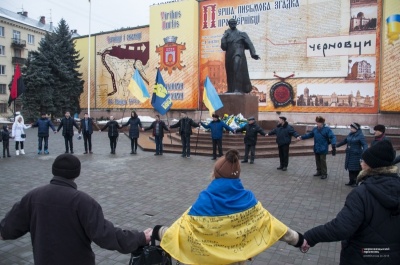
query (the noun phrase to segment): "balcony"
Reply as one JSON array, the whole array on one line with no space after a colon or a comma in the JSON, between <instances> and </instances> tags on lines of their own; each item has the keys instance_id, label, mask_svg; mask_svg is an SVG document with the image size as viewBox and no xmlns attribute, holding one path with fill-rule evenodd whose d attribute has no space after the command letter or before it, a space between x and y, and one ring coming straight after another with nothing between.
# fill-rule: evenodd
<instances>
[{"instance_id":1,"label":"balcony","mask_svg":"<svg viewBox=\"0 0 400 265\"><path fill-rule=\"evenodd\" d=\"M22 48L26 47L26 40L22 40L18 38L12 38L12 47Z\"/></svg>"},{"instance_id":2,"label":"balcony","mask_svg":"<svg viewBox=\"0 0 400 265\"><path fill-rule=\"evenodd\" d=\"M27 60L25 58L17 57L12 57L12 64L14 64L25 65Z\"/></svg>"}]
</instances>

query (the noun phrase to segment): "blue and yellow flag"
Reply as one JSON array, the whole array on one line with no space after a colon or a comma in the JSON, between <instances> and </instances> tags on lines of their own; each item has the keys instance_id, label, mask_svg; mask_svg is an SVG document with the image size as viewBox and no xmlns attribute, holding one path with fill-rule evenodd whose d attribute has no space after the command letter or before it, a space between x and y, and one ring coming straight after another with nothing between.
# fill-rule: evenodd
<instances>
[{"instance_id":1,"label":"blue and yellow flag","mask_svg":"<svg viewBox=\"0 0 400 265\"><path fill-rule=\"evenodd\" d=\"M389 44L392 44L394 41L399 39L400 35L400 14L396 14L389 16L386 20L388 29L387 36L389 40Z\"/></svg>"},{"instance_id":2,"label":"blue and yellow flag","mask_svg":"<svg viewBox=\"0 0 400 265\"><path fill-rule=\"evenodd\" d=\"M132 94L134 96L142 103L144 103L148 98L149 100L150 96L149 94L142 78L140 75L139 71L135 69L134 71L135 71L129 84L128 87L129 90Z\"/></svg>"},{"instance_id":3,"label":"blue and yellow flag","mask_svg":"<svg viewBox=\"0 0 400 265\"><path fill-rule=\"evenodd\" d=\"M208 76L207 76L205 81L203 95L203 101L208 110L209 110L210 116L217 110L223 107L223 105L217 93L215 88L211 82Z\"/></svg>"},{"instance_id":4,"label":"blue and yellow flag","mask_svg":"<svg viewBox=\"0 0 400 265\"><path fill-rule=\"evenodd\" d=\"M240 179L217 178L212 181L206 190L202 191L197 200L172 226L168 228L163 237L161 243L162 248L168 252L175 259L186 264L228 264L243 261L255 256L271 246L276 242L286 233L288 228L265 209L256 199L252 192L244 189Z\"/></svg>"},{"instance_id":5,"label":"blue and yellow flag","mask_svg":"<svg viewBox=\"0 0 400 265\"><path fill-rule=\"evenodd\" d=\"M172 100L170 95L167 90L163 79L159 70L160 69L157 69L156 82L153 93L151 103L155 110L156 110L162 115L164 115L168 112L172 105Z\"/></svg>"}]
</instances>

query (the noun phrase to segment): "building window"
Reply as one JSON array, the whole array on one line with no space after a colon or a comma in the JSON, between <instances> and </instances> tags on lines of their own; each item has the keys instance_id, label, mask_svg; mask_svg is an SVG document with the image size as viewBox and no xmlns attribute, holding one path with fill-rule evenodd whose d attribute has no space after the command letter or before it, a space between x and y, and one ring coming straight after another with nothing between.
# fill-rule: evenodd
<instances>
[{"instance_id":1,"label":"building window","mask_svg":"<svg viewBox=\"0 0 400 265\"><path fill-rule=\"evenodd\" d=\"M13 30L13 39L20 40L21 39L21 35L20 31Z\"/></svg>"},{"instance_id":2,"label":"building window","mask_svg":"<svg viewBox=\"0 0 400 265\"><path fill-rule=\"evenodd\" d=\"M29 34L28 35L28 43L30 44L34 44L35 37L34 39L35 36L30 34Z\"/></svg>"},{"instance_id":3,"label":"building window","mask_svg":"<svg viewBox=\"0 0 400 265\"><path fill-rule=\"evenodd\" d=\"M17 57L21 58L22 57L22 53L20 49L14 49L14 57Z\"/></svg>"},{"instance_id":4,"label":"building window","mask_svg":"<svg viewBox=\"0 0 400 265\"><path fill-rule=\"evenodd\" d=\"M5 74L6 66L4 65L0 65L0 75L5 75L6 73Z\"/></svg>"},{"instance_id":5,"label":"building window","mask_svg":"<svg viewBox=\"0 0 400 265\"><path fill-rule=\"evenodd\" d=\"M6 94L6 84L0 84L0 94Z\"/></svg>"},{"instance_id":6,"label":"building window","mask_svg":"<svg viewBox=\"0 0 400 265\"><path fill-rule=\"evenodd\" d=\"M7 113L7 103L0 103L0 113Z\"/></svg>"},{"instance_id":7,"label":"building window","mask_svg":"<svg viewBox=\"0 0 400 265\"><path fill-rule=\"evenodd\" d=\"M0 55L3 56L5 55L5 46L1 45L0 46Z\"/></svg>"},{"instance_id":8,"label":"building window","mask_svg":"<svg viewBox=\"0 0 400 265\"><path fill-rule=\"evenodd\" d=\"M4 37L4 33L5 35L4 31L4 27L0 26L0 37Z\"/></svg>"}]
</instances>

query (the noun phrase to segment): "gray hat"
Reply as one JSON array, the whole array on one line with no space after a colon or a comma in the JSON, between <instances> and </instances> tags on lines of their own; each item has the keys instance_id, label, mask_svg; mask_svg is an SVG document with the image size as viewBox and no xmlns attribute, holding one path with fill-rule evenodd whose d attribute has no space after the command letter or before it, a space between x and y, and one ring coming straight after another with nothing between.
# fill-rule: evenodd
<instances>
[{"instance_id":1,"label":"gray hat","mask_svg":"<svg viewBox=\"0 0 400 265\"><path fill-rule=\"evenodd\" d=\"M253 120L254 120L256 119L252 116L248 118L248 121Z\"/></svg>"}]
</instances>

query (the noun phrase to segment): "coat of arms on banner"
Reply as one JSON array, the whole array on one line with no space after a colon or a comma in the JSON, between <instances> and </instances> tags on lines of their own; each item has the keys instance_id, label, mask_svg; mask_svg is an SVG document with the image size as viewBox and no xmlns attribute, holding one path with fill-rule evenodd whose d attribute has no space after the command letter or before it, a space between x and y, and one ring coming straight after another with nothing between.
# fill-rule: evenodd
<instances>
[{"instance_id":1,"label":"coat of arms on banner","mask_svg":"<svg viewBox=\"0 0 400 265\"><path fill-rule=\"evenodd\" d=\"M181 44L177 44L176 41L178 37L174 36L169 36L163 39L165 44L161 46L156 46L156 51L160 56L160 63L159 61L160 67L158 67L164 70L169 72L167 73L171 76L172 70L178 69L180 70L185 66L181 64L182 62L180 57L182 52L182 51L186 49L185 44L185 43Z\"/></svg>"}]
</instances>

